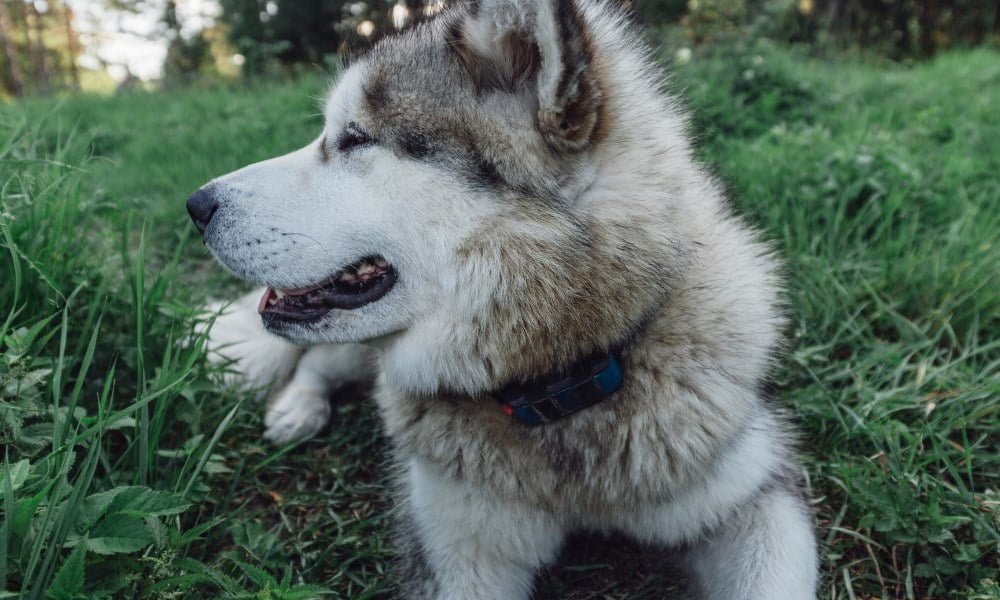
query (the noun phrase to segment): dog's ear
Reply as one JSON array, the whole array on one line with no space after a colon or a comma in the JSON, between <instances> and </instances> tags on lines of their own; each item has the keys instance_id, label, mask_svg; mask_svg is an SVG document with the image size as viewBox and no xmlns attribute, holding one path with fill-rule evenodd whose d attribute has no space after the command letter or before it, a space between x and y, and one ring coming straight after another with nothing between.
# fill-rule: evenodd
<instances>
[{"instance_id":1,"label":"dog's ear","mask_svg":"<svg viewBox=\"0 0 1000 600\"><path fill-rule=\"evenodd\" d=\"M595 71L594 43L581 10L572 0L475 0L469 5L467 15L452 28L449 43L481 92L497 88L514 91L530 85L535 86L538 102L537 125L544 138L555 147L567 150L580 150L593 142L598 133L603 101L600 82Z\"/></svg>"}]
</instances>

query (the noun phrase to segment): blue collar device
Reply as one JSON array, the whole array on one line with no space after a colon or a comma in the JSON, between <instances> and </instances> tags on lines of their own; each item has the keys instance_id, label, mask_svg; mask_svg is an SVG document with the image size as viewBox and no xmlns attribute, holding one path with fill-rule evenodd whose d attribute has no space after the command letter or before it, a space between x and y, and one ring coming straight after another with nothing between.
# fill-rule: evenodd
<instances>
[{"instance_id":1,"label":"blue collar device","mask_svg":"<svg viewBox=\"0 0 1000 600\"><path fill-rule=\"evenodd\" d=\"M572 366L568 372L520 385L513 385L501 391L498 397L504 412L526 425L535 426L557 420L602 401L621 388L623 381L622 370L618 359L613 352L592 356Z\"/></svg>"}]
</instances>

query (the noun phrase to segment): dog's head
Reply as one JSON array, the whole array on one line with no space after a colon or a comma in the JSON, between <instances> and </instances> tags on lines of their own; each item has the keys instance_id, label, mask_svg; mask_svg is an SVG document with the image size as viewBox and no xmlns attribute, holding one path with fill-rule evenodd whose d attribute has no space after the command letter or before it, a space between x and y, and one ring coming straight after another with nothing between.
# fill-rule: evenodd
<instances>
[{"instance_id":1,"label":"dog's head","mask_svg":"<svg viewBox=\"0 0 1000 600\"><path fill-rule=\"evenodd\" d=\"M472 394L552 370L627 337L657 304L678 261L669 221L651 216L647 197L641 197L643 164L629 149L637 137L654 135L633 122L630 130L620 117L628 108L617 98L656 93L635 83L645 64L640 51L610 42L623 20L602 7L566 0L486 0L444 12L437 18L384 41L346 69L328 97L325 130L304 149L224 175L197 191L188 202L189 211L215 256L235 275L269 288L259 307L266 328L299 344L369 341L383 348L385 376L404 389L428 392L443 387Z\"/></svg>"}]
</instances>

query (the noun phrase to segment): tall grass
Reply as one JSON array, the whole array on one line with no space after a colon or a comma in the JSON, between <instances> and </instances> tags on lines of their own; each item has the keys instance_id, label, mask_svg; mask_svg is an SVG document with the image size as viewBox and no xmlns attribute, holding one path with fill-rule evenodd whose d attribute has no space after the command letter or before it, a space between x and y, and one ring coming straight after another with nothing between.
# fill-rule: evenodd
<instances>
[{"instance_id":1,"label":"tall grass","mask_svg":"<svg viewBox=\"0 0 1000 600\"><path fill-rule=\"evenodd\" d=\"M689 65L683 73L709 142L704 150L737 192L736 198L780 244L789 262L794 311L793 349L780 375L780 394L800 415L809 440L810 470L824 533L830 595L875 590L889 597L946 596L969 586L996 591L998 520L1000 381L1000 116L1000 62L994 52L957 53L915 68L868 69L804 60L762 45L726 50L725 55Z\"/></svg>"},{"instance_id":2,"label":"tall grass","mask_svg":"<svg viewBox=\"0 0 1000 600\"><path fill-rule=\"evenodd\" d=\"M220 521L200 521L191 509L205 499L205 472L225 470L214 448L241 405L234 405L206 441L200 415L205 396L196 382L206 380L201 340L192 335L193 306L169 297L178 276L185 236L175 241L170 258L151 271L143 227L134 225L135 216L83 190L97 163L74 129L57 133L45 147L41 124L4 112L0 153L1 198L0 232L6 256L0 287L0 304L5 312L0 329L0 434L3 440L0 552L0 594L28 599L142 595L151 591L150 584L168 582L201 571L203 583L241 593L266 585L303 598L319 590L266 576L247 566L248 590L240 580L213 574L210 568L187 555L189 546Z\"/></svg>"}]
</instances>

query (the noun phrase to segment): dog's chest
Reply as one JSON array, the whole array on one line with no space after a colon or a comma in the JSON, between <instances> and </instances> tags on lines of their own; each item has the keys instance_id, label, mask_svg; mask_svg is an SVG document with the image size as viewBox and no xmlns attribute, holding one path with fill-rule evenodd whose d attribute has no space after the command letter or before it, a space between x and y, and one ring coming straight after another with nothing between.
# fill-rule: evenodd
<instances>
[{"instance_id":1,"label":"dog's chest","mask_svg":"<svg viewBox=\"0 0 1000 600\"><path fill-rule=\"evenodd\" d=\"M625 417L612 406L596 406L557 422L535 427L524 426L507 415L493 401L443 397L412 397L379 385L375 397L386 429L401 460L417 458L436 467L444 476L485 488L502 498L566 512L597 513L620 509L623 503L661 501L669 497L671 488L689 475L657 433L657 424L650 419L632 415Z\"/></svg>"}]
</instances>

